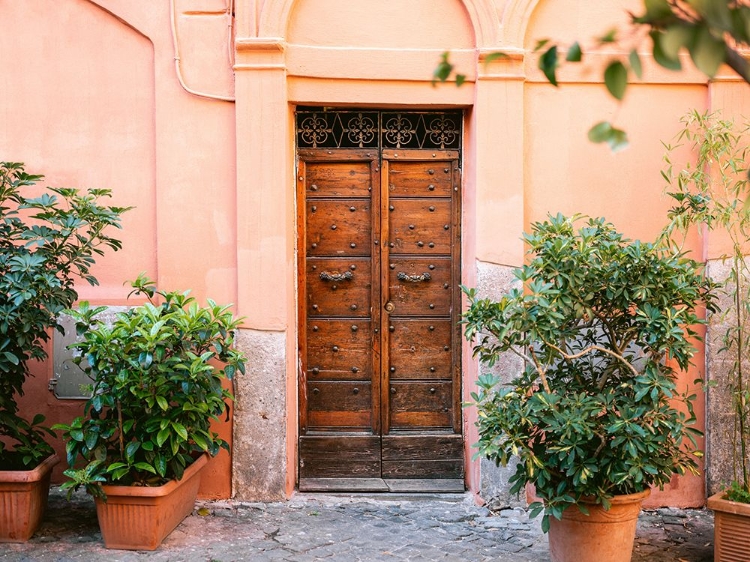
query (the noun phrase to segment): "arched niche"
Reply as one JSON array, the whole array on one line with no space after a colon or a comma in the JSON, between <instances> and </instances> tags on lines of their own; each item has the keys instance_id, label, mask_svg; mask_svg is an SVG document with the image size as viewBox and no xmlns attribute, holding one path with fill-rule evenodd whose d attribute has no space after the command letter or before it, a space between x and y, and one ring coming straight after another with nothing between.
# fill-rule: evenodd
<instances>
[{"instance_id":1,"label":"arched niche","mask_svg":"<svg viewBox=\"0 0 750 562\"><path fill-rule=\"evenodd\" d=\"M492 0L435 0L426 3L431 8L430 13L439 15L443 9L436 9L439 3L445 5L447 10L454 10L454 5L463 5L464 15L469 20L474 36L473 46L480 48L489 48L496 45L500 26L497 10ZM258 36L265 37L288 38L289 24L294 17L293 12L306 11L304 7L300 9L300 4L309 3L309 0L270 0L265 3L259 18ZM424 2L417 2L406 4L400 3L390 8L386 2L371 3L367 6L370 12L397 11L403 16L406 25L413 25L420 20L409 20L405 14L419 8ZM329 4L343 7L346 12L358 10L362 14L362 8L357 6L361 1L348 2L341 0ZM337 36L341 29L331 29L328 34ZM325 19L315 17L325 24ZM430 18L432 14L425 14ZM411 35L410 31L405 35Z\"/></svg>"}]
</instances>

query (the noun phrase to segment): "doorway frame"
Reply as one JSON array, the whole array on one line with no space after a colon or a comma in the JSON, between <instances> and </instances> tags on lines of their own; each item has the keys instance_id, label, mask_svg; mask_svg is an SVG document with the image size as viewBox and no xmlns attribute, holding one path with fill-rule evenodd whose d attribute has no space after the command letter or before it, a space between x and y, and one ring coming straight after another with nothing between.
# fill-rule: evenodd
<instances>
[{"instance_id":1,"label":"doorway frame","mask_svg":"<svg viewBox=\"0 0 750 562\"><path fill-rule=\"evenodd\" d=\"M458 321L462 307L462 298L459 285L463 283L463 267L461 247L462 233L462 213L461 206L463 195L462 160L464 151L466 112L460 109L442 109L415 107L402 108L306 106L302 108L295 108L295 119L293 132L295 139L295 165L296 185L295 191L297 259L297 300L296 361L300 367L297 387L298 409L296 413L298 422L297 445L302 446L302 434L305 429L299 419L304 419L308 396L304 390L304 382L310 379L305 374L306 355L309 348L307 344L309 312L306 299L307 291L306 277L301 270L306 267L307 246L303 246L307 238L308 203L306 185L307 177L302 162L353 161L360 163L369 161L370 174L378 178L371 183L372 196L371 207L380 227L385 228L387 221L381 217L389 215L386 191L389 166L394 162L398 163L404 158L410 162L430 163L438 156L440 163L445 158L453 159L451 189L451 208L449 219L452 226L450 230L451 278L451 293L450 350L452 361L449 371L451 375L451 433L441 437L444 428L425 428L421 436L426 439L442 439L443 455L451 449L461 451L465 445L464 416L461 404L463 400L463 345ZM452 477L444 476L403 477L379 475L376 479L371 473L366 477L356 475L319 478L307 476L305 491L314 490L348 491L346 486L351 485L351 491L401 491L405 489L431 491L463 491L465 486L466 458L461 463L460 475ZM300 135L298 111L302 110L304 115L329 113L329 117L322 118L328 123L337 122L340 115L365 114L372 119L372 113L378 112L376 139L376 147L368 140L367 145L351 146L345 140L321 147L299 146ZM371 292L373 325L381 330L380 336L376 336L373 344L372 375L378 380L371 380L372 395L379 394L382 398L377 400L381 407L372 411L371 429L375 433L371 436L401 435L398 429L393 433L383 433L389 426L387 410L379 409L389 401L389 394L381 389L383 367L388 361L388 346L385 342L388 334L380 320L383 308L387 310L389 275L386 268L381 272L380 250L372 253L372 282L380 284L379 290ZM399 113L406 114L412 123L422 122L422 140L417 142L419 147L380 146L385 142L382 118ZM458 125L459 136L454 145L446 147L430 146L426 122L432 116L441 115ZM303 471L298 449L296 469L296 487L302 491L299 471ZM408 459L422 459L426 471L434 473L435 469L427 458L409 456ZM374 239L380 239L381 245L386 247L387 228L377 236L373 233ZM322 438L336 439L336 431L310 439ZM458 461L455 457L451 459L440 458L441 462ZM456 447L447 443L457 437ZM339 480L339 484L333 485L328 478ZM342 438L353 437L344 430ZM387 448L381 442L380 454ZM381 481L379 485L373 484L375 480ZM398 461L392 457L390 464ZM315 457L315 451L307 451ZM458 267L457 278L454 267ZM423 140L428 146L422 147ZM371 225L376 230L376 222ZM374 329L374 335L380 330ZM362 435L362 439L369 439Z\"/></svg>"},{"instance_id":2,"label":"doorway frame","mask_svg":"<svg viewBox=\"0 0 750 562\"><path fill-rule=\"evenodd\" d=\"M523 105L524 63L522 52L485 66L484 58L502 43L498 13L491 0L462 0L475 31L475 48L453 50L452 59L466 69L466 81L460 89L451 84L431 87L431 75L443 50L416 49L405 54L382 49L360 50L357 55L369 61L356 77L342 76L339 68L316 65L309 47L286 43L287 23L295 5L295 0L266 0L261 10L250 0L238 0L235 72L237 149L238 280L253 280L238 283L238 310L244 317L250 344L271 335L282 349L257 368L264 379L253 387L260 395L246 398L259 404L238 404L233 465L234 496L273 499L288 497L295 491L297 456L297 381L300 373L297 358L296 225L294 114L297 105L405 109L463 109L464 129L461 254L462 284L476 287L478 258L504 267L522 264L523 248L519 233L523 231ZM470 444L478 441L471 413L462 414L467 488L476 493L480 486L479 462L471 460ZM467 342L462 342L462 385L464 401L474 389L478 368ZM266 431L252 430L253 416L267 416L269 407L280 424L263 426ZM397 68L383 65L384 57L404 64ZM500 158L494 149L499 143L505 146ZM502 181L502 197L497 197L497 182ZM255 434L262 438L262 447L253 439Z\"/></svg>"}]
</instances>

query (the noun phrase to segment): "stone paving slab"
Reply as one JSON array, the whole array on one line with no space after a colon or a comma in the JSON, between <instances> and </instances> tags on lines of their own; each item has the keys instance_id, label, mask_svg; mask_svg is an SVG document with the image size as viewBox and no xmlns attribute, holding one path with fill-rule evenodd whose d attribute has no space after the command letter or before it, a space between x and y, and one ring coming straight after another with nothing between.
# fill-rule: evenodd
<instances>
[{"instance_id":1,"label":"stone paving slab","mask_svg":"<svg viewBox=\"0 0 750 562\"><path fill-rule=\"evenodd\" d=\"M530 520L525 510L517 508L494 512L476 505L469 494L354 496L297 495L288 502L270 503L224 502L198 502L196 509L154 552L134 552L105 549L101 541L93 501L81 491L69 503L59 489L53 487L46 518L39 532L27 544L0 544L0 562L52 562L83 561L136 562L146 560L158 562L229 562L242 561L265 562L421 562L425 561L498 562L549 562L547 539L540 530L540 519ZM713 519L710 511L665 509L642 513L632 562L712 562Z\"/></svg>"}]
</instances>

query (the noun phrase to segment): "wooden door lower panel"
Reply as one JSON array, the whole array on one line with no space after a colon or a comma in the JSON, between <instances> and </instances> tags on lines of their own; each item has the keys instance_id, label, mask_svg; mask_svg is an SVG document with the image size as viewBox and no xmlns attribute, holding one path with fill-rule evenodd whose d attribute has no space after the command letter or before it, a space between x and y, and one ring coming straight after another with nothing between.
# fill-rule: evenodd
<instances>
[{"instance_id":1,"label":"wooden door lower panel","mask_svg":"<svg viewBox=\"0 0 750 562\"><path fill-rule=\"evenodd\" d=\"M341 433L336 435L332 434L322 435L305 435L299 437L299 472L300 484L304 479L315 478L343 478L350 479L373 478L381 478L381 440L379 436L349 434Z\"/></svg>"},{"instance_id":2,"label":"wooden door lower panel","mask_svg":"<svg viewBox=\"0 0 750 562\"><path fill-rule=\"evenodd\" d=\"M451 434L438 434L432 435L421 433L417 435L383 435L382 440L382 472L383 478L403 479L463 479L464 471L463 441L461 435Z\"/></svg>"},{"instance_id":3,"label":"wooden door lower panel","mask_svg":"<svg viewBox=\"0 0 750 562\"><path fill-rule=\"evenodd\" d=\"M370 491L377 491L384 486L379 483L365 480L376 478L391 479L416 479L420 480L443 479L463 480L464 474L463 444L461 435L438 433L433 435L421 433L417 435L390 435L378 436L341 433L337 435L312 435L300 436L299 443L300 473L300 487L312 492L311 486L317 489L343 489L354 484L356 489L366 488ZM339 485L332 482L310 482L311 479L345 479Z\"/></svg>"}]
</instances>

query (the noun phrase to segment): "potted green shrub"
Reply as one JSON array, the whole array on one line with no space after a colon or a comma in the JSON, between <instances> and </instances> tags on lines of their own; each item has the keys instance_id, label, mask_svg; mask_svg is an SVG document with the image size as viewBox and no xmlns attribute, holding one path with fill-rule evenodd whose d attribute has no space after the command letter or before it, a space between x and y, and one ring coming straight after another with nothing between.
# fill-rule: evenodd
<instances>
[{"instance_id":1,"label":"potted green shrub","mask_svg":"<svg viewBox=\"0 0 750 562\"><path fill-rule=\"evenodd\" d=\"M17 400L23 393L31 362L44 360L47 356L46 346L54 329L62 330L57 318L59 313L73 304L77 298L75 282L82 278L94 286L98 282L91 272L96 256L103 254L103 248L120 249L120 242L104 233L110 227L120 227L120 217L126 208L101 206L98 201L111 195L110 190L98 189L81 192L75 189L34 187L44 176L27 174L22 163L0 162L0 506L0 541L25 541L33 534L40 523L47 500L50 472L58 460L46 438L54 435L44 424L44 416L38 413L30 419L20 413Z\"/></svg>"},{"instance_id":2,"label":"potted green shrub","mask_svg":"<svg viewBox=\"0 0 750 562\"><path fill-rule=\"evenodd\" d=\"M244 355L233 348L234 335L240 320L234 318L228 306L221 306L210 300L202 307L187 293L157 291L151 280L142 275L132 283L135 295L145 295L147 303L117 314L111 326L95 319L103 307L93 308L83 301L77 311L72 311L81 341L70 346L81 354L75 360L92 378L92 397L85 403L84 415L67 424L56 425L66 442L67 460L70 468L64 472L71 479L62 486L71 491L82 485L95 497L99 521L106 548L153 550L192 511L199 484L200 470L209 457L230 446L210 428L211 421L224 417L232 395L221 383L246 369ZM75 469L79 456L86 465Z\"/></svg>"},{"instance_id":3,"label":"potted green shrub","mask_svg":"<svg viewBox=\"0 0 750 562\"><path fill-rule=\"evenodd\" d=\"M475 343L474 353L486 366L492 366L502 353L516 353L524 359L525 369L504 382L494 374L481 374L472 405L478 408L478 454L504 465L515 455L520 460L510 481L516 494L532 483L541 501L530 505L533 517L543 512L542 529L548 531L553 562L630 561L637 516L651 486L662 486L675 474L697 471L695 434L692 395L676 386L676 369L686 370L695 351L691 340L698 337L694 327L702 322L696 309L702 305L713 311L715 285L703 276L701 265L661 245L628 240L602 219L556 216L534 224L525 238L531 259L514 273L523 285L496 302L479 298L474 290L466 290L470 306L463 316L466 337ZM612 524L615 520L623 523L622 530Z\"/></svg>"},{"instance_id":4,"label":"potted green shrub","mask_svg":"<svg viewBox=\"0 0 750 562\"><path fill-rule=\"evenodd\" d=\"M711 319L712 336L709 342L721 360L711 363L724 373L712 373L709 391L725 394L734 414L733 423L727 424L731 436L728 456L733 473L732 482L725 482L726 488L708 498L707 506L714 511L715 531L715 561L750 560L750 480L749 476L750 398L747 358L750 353L750 269L746 256L750 249L750 207L747 203L748 189L746 137L750 127L746 124L741 128L717 115L692 111L683 118L684 127L677 137L675 146L667 145L665 178L668 182L668 190L675 203L669 214L670 221L664 236L678 247L683 242L679 237L698 225L728 240L728 251L718 259L727 270L719 300L722 310ZM675 171L669 154L683 143L688 144L697 157L695 162ZM717 378L725 378L719 388L715 383Z\"/></svg>"}]
</instances>

